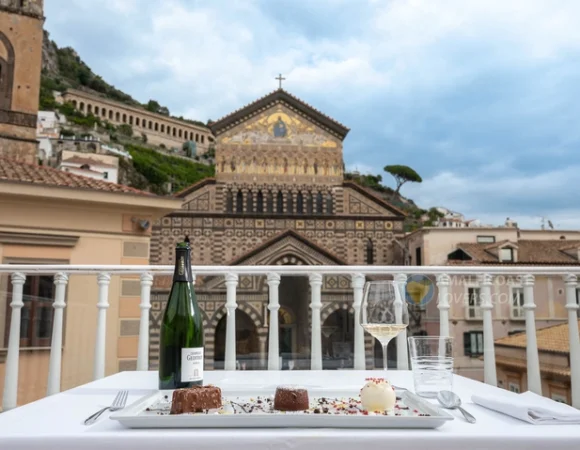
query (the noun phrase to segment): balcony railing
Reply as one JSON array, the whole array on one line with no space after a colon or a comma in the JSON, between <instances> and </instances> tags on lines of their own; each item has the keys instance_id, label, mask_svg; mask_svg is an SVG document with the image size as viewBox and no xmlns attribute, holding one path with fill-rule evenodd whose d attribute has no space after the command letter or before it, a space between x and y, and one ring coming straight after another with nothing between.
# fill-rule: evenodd
<instances>
[{"instance_id":1,"label":"balcony railing","mask_svg":"<svg viewBox=\"0 0 580 450\"><path fill-rule=\"evenodd\" d=\"M527 366L528 390L542 394L538 349L536 336L534 288L535 276L558 276L564 278L569 327L572 404L580 408L580 345L576 297L577 279L580 267L418 266L193 266L194 276L225 276L227 309L224 370L236 370L236 295L239 275L266 275L269 294L268 308L269 313L267 364L269 370L280 370L278 324L280 276L297 276L308 277L311 289L311 346L310 367L313 371L322 369L321 291L323 275L341 275L350 277L353 294L354 324L354 369L366 369L364 331L358 323L365 279L373 276L392 277L398 285L403 299L408 275L422 274L435 276L438 291L437 306L439 311L440 335L449 337L450 282L453 275L477 276L479 280L484 339L484 382L497 386L492 313L493 306L491 291L494 276L520 276L523 286L525 325L527 337ZM11 315L6 362L3 401L3 411L17 407L18 376L21 329L21 312L23 305L23 288L27 275L50 275L55 285L54 311L49 362L47 396L60 391L61 357L66 286L71 276L92 274L98 287L96 337L93 372L94 380L105 376L106 327L110 280L112 275L140 275L141 293L137 365L137 370L149 370L149 315L151 307L151 289L155 275L173 275L173 266L35 265L0 265L0 274L9 274L12 287L10 310ZM409 369L405 331L397 337L397 368Z\"/></svg>"}]
</instances>

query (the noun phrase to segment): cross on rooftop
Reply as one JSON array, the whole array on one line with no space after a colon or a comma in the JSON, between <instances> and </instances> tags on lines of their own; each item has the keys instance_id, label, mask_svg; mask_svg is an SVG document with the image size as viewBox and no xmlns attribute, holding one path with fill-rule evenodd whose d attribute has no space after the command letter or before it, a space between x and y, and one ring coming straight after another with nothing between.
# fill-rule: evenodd
<instances>
[{"instance_id":1,"label":"cross on rooftop","mask_svg":"<svg viewBox=\"0 0 580 450\"><path fill-rule=\"evenodd\" d=\"M279 76L274 79L277 79L279 82L279 89L282 89L282 81L286 79L287 78L282 77L282 76L280 73Z\"/></svg>"}]
</instances>

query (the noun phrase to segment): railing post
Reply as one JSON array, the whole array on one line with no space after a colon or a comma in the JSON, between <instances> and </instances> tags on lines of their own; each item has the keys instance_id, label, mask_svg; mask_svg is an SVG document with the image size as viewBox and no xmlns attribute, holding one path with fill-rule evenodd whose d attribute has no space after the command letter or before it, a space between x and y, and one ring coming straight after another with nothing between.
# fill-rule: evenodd
<instances>
[{"instance_id":1,"label":"railing post","mask_svg":"<svg viewBox=\"0 0 580 450\"><path fill-rule=\"evenodd\" d=\"M436 279L438 290L438 306L440 317L440 337L450 337L449 328L449 311L450 307L449 298L449 293L450 277L446 274L437 275Z\"/></svg>"},{"instance_id":2,"label":"railing post","mask_svg":"<svg viewBox=\"0 0 580 450\"><path fill-rule=\"evenodd\" d=\"M536 308L534 301L534 275L528 274L523 276L524 305L526 326L527 346L526 348L528 380L528 390L542 396L541 381L538 350L536 334L535 317L534 309Z\"/></svg>"},{"instance_id":3,"label":"railing post","mask_svg":"<svg viewBox=\"0 0 580 450\"><path fill-rule=\"evenodd\" d=\"M269 287L269 301L268 308L270 312L269 329L268 361L268 370L279 370L280 368L279 354L278 311L280 306L279 304L278 289L280 282L280 275L273 273L269 273L267 276L267 283Z\"/></svg>"},{"instance_id":4,"label":"railing post","mask_svg":"<svg viewBox=\"0 0 580 450\"><path fill-rule=\"evenodd\" d=\"M106 320L107 310L109 306L108 299L108 292L111 276L107 273L99 273L97 276L98 289L97 315L97 326L95 346L93 379L96 380L104 377L105 373L106 334Z\"/></svg>"},{"instance_id":5,"label":"railing post","mask_svg":"<svg viewBox=\"0 0 580 450\"><path fill-rule=\"evenodd\" d=\"M236 370L236 310L237 306L236 299L236 289L238 282L238 276L232 273L228 273L225 278L227 291L226 296L226 306L227 314L226 331L225 354L224 370Z\"/></svg>"},{"instance_id":6,"label":"railing post","mask_svg":"<svg viewBox=\"0 0 580 450\"><path fill-rule=\"evenodd\" d=\"M396 338L397 350L397 370L409 370L407 339L407 328L406 328L398 334ZM395 301L396 311L396 319L397 323L402 323L402 311L404 306L404 302L406 302L406 292L407 276L404 274L398 274L394 277L399 294Z\"/></svg>"},{"instance_id":7,"label":"railing post","mask_svg":"<svg viewBox=\"0 0 580 450\"><path fill-rule=\"evenodd\" d=\"M151 291L151 287L153 283L153 274L145 272L141 274L140 278L141 288L141 301L139 306L141 311L139 330L138 346L137 369L139 371L147 371L149 367L149 317L151 305L150 297Z\"/></svg>"},{"instance_id":8,"label":"railing post","mask_svg":"<svg viewBox=\"0 0 580 450\"><path fill-rule=\"evenodd\" d=\"M578 320L577 311L579 307L576 301L577 276L572 274L564 275L564 279L566 286L566 307L568 311L569 341L569 356L571 375L571 403L573 407L580 409L580 339L578 325Z\"/></svg>"},{"instance_id":9,"label":"railing post","mask_svg":"<svg viewBox=\"0 0 580 450\"><path fill-rule=\"evenodd\" d=\"M53 303L54 311L53 325L51 346L48 375L47 396L60 392L61 369L62 349L63 323L63 318L65 305L65 293L68 280L68 274L61 272L55 274L54 279L54 283L56 286L55 299Z\"/></svg>"},{"instance_id":10,"label":"railing post","mask_svg":"<svg viewBox=\"0 0 580 450\"><path fill-rule=\"evenodd\" d=\"M19 359L21 318L21 309L24 305L23 300L23 286L26 280L26 276L22 273L16 272L11 275L12 288L11 315L8 349L5 367L5 379L3 395L3 411L7 411L17 406Z\"/></svg>"},{"instance_id":11,"label":"railing post","mask_svg":"<svg viewBox=\"0 0 580 450\"><path fill-rule=\"evenodd\" d=\"M488 274L483 274L480 281L481 297L481 308L483 312L483 332L484 346L483 350L484 360L484 382L497 387L497 378L493 330L493 323L492 314L493 306L491 298L491 293L492 277Z\"/></svg>"},{"instance_id":12,"label":"railing post","mask_svg":"<svg viewBox=\"0 0 580 450\"><path fill-rule=\"evenodd\" d=\"M317 273L313 273L309 276L309 280L311 288L311 302L310 306L312 310L311 346L311 370L323 370L322 361L321 323L321 313L322 303L321 299L322 275Z\"/></svg>"},{"instance_id":13,"label":"railing post","mask_svg":"<svg viewBox=\"0 0 580 450\"><path fill-rule=\"evenodd\" d=\"M353 289L354 327L354 370L365 370L366 368L364 336L364 330L360 324L360 317L363 294L363 290L365 282L365 275L358 273L352 275L351 285Z\"/></svg>"}]
</instances>

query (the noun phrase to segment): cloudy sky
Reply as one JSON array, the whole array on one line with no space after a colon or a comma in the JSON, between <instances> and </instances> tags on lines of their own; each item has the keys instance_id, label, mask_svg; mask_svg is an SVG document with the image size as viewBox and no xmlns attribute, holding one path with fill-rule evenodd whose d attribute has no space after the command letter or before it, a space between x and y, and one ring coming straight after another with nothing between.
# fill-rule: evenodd
<instances>
[{"instance_id":1,"label":"cloudy sky","mask_svg":"<svg viewBox=\"0 0 580 450\"><path fill-rule=\"evenodd\" d=\"M278 72L286 77L284 88L351 128L343 151L347 168L382 175L388 186L393 180L381 170L387 164L408 164L421 174L424 183L404 186L402 192L424 207L444 206L498 226L509 216L525 227L538 228L544 215L558 228L580 228L580 201L578 194L580 160L580 0L192 0L46 0L46 28L60 47L71 45L97 74L143 103L153 97L174 114L205 121L218 118L276 89Z\"/></svg>"}]
</instances>

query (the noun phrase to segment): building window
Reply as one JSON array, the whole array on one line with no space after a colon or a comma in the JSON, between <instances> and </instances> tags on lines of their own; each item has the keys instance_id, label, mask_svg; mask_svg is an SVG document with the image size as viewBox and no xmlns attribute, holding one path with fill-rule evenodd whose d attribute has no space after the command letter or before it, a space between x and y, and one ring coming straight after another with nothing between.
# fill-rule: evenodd
<instances>
[{"instance_id":1,"label":"building window","mask_svg":"<svg viewBox=\"0 0 580 450\"><path fill-rule=\"evenodd\" d=\"M473 331L469 332L464 332L464 352L465 356L470 356L474 357L481 356L483 353L484 344L483 346L483 331Z\"/></svg>"},{"instance_id":2,"label":"building window","mask_svg":"<svg viewBox=\"0 0 580 450\"><path fill-rule=\"evenodd\" d=\"M292 214L294 213L293 200L293 196L291 192L288 192L286 197L287 205L286 204L287 213Z\"/></svg>"},{"instance_id":3,"label":"building window","mask_svg":"<svg viewBox=\"0 0 580 450\"><path fill-rule=\"evenodd\" d=\"M52 276L27 276L23 289L23 305L21 312L20 347L50 347L52 335L53 317L53 303L55 296L55 287ZM8 288L5 343L8 343L8 339L10 326L11 312L10 304L12 300L12 285L9 281Z\"/></svg>"},{"instance_id":4,"label":"building window","mask_svg":"<svg viewBox=\"0 0 580 450\"><path fill-rule=\"evenodd\" d=\"M511 297L512 301L511 308L511 319L523 319L525 314L524 313L524 307L523 309L524 301L524 293L522 287L511 287Z\"/></svg>"},{"instance_id":5,"label":"building window","mask_svg":"<svg viewBox=\"0 0 580 450\"><path fill-rule=\"evenodd\" d=\"M519 383L515 382L509 382L508 385L508 390L515 393L520 393L520 387Z\"/></svg>"},{"instance_id":6,"label":"building window","mask_svg":"<svg viewBox=\"0 0 580 450\"><path fill-rule=\"evenodd\" d=\"M257 196L257 212L259 213L263 213L264 211L264 204L262 191L258 191Z\"/></svg>"},{"instance_id":7,"label":"building window","mask_svg":"<svg viewBox=\"0 0 580 450\"><path fill-rule=\"evenodd\" d=\"M495 243L495 236L485 236L479 235L481 236L477 236L477 243Z\"/></svg>"},{"instance_id":8,"label":"building window","mask_svg":"<svg viewBox=\"0 0 580 450\"><path fill-rule=\"evenodd\" d=\"M104 179L108 179L108 172L103 172L103 177Z\"/></svg>"},{"instance_id":9,"label":"building window","mask_svg":"<svg viewBox=\"0 0 580 450\"><path fill-rule=\"evenodd\" d=\"M238 213L242 213L243 211L243 194L241 190L238 190L236 198L236 212Z\"/></svg>"},{"instance_id":10,"label":"building window","mask_svg":"<svg viewBox=\"0 0 580 450\"><path fill-rule=\"evenodd\" d=\"M326 214L332 214L333 206L333 201L332 194L330 193L328 193L326 197Z\"/></svg>"},{"instance_id":11,"label":"building window","mask_svg":"<svg viewBox=\"0 0 580 450\"><path fill-rule=\"evenodd\" d=\"M228 190L226 194L226 212L231 213L233 212L233 195L231 190Z\"/></svg>"},{"instance_id":12,"label":"building window","mask_svg":"<svg viewBox=\"0 0 580 450\"><path fill-rule=\"evenodd\" d=\"M307 194L307 214L313 214L313 207L314 209L313 203L314 203L312 191Z\"/></svg>"},{"instance_id":13,"label":"building window","mask_svg":"<svg viewBox=\"0 0 580 450\"><path fill-rule=\"evenodd\" d=\"M467 298L468 302L467 307L467 319L479 319L482 317L481 302L481 292L479 287L468 287L467 292Z\"/></svg>"},{"instance_id":14,"label":"building window","mask_svg":"<svg viewBox=\"0 0 580 450\"><path fill-rule=\"evenodd\" d=\"M254 208L253 203L253 192L251 191L250 190L247 194L247 201L246 212L250 212L249 213L253 212Z\"/></svg>"},{"instance_id":15,"label":"building window","mask_svg":"<svg viewBox=\"0 0 580 450\"><path fill-rule=\"evenodd\" d=\"M280 214L283 213L283 195L281 191L279 191L277 195L276 210L276 212Z\"/></svg>"},{"instance_id":16,"label":"building window","mask_svg":"<svg viewBox=\"0 0 580 450\"><path fill-rule=\"evenodd\" d=\"M323 212L323 197L321 192L318 192L317 196L316 205L316 213L318 214L322 214Z\"/></svg>"},{"instance_id":17,"label":"building window","mask_svg":"<svg viewBox=\"0 0 580 450\"><path fill-rule=\"evenodd\" d=\"M421 247L417 247L415 250L415 261L417 266L421 266L422 264L422 251Z\"/></svg>"},{"instance_id":18,"label":"building window","mask_svg":"<svg viewBox=\"0 0 580 450\"><path fill-rule=\"evenodd\" d=\"M511 262L515 261L514 260L514 252L512 248L508 247L509 248L501 248L499 251L500 261Z\"/></svg>"},{"instance_id":19,"label":"building window","mask_svg":"<svg viewBox=\"0 0 580 450\"><path fill-rule=\"evenodd\" d=\"M297 195L296 212L299 214L303 214L304 212L304 202L303 195L300 191Z\"/></svg>"},{"instance_id":20,"label":"building window","mask_svg":"<svg viewBox=\"0 0 580 450\"><path fill-rule=\"evenodd\" d=\"M273 213L273 193L270 191L268 191L266 203L266 208L268 213Z\"/></svg>"},{"instance_id":21,"label":"building window","mask_svg":"<svg viewBox=\"0 0 580 450\"><path fill-rule=\"evenodd\" d=\"M371 239L368 239L366 245L366 263L371 266L374 262L374 251L373 244Z\"/></svg>"}]
</instances>

